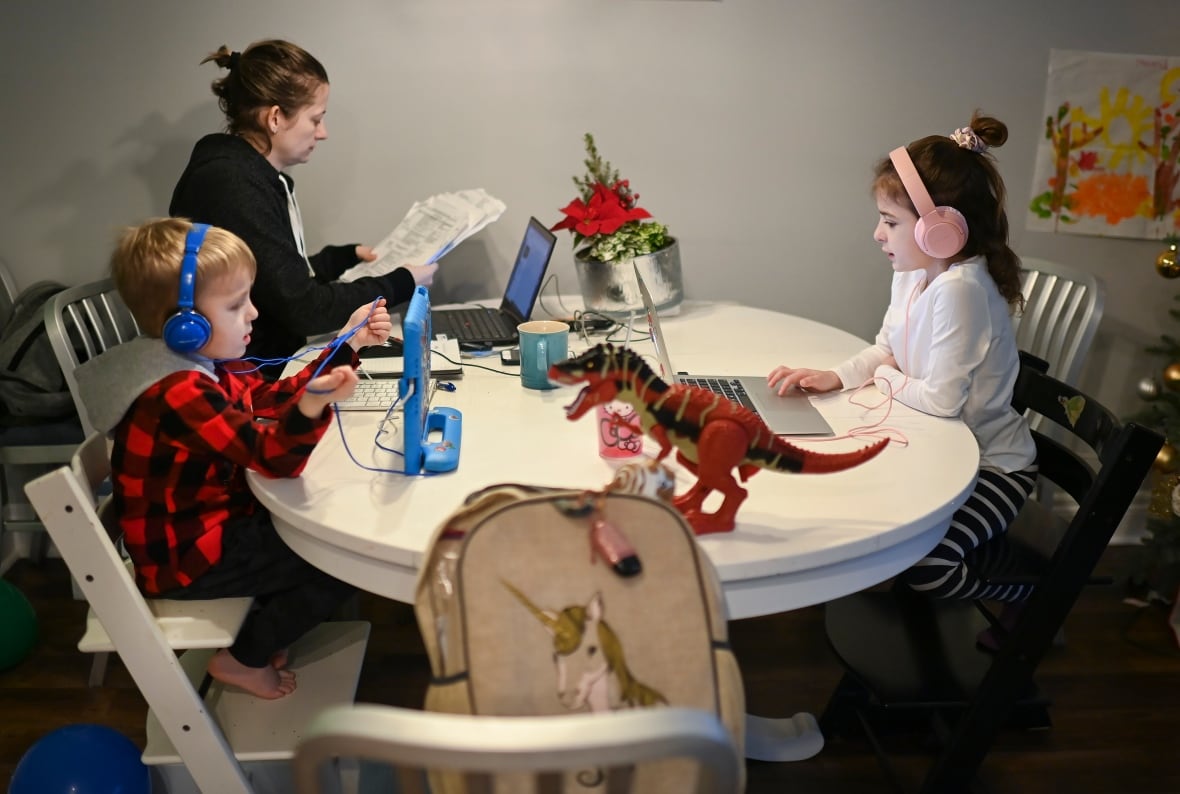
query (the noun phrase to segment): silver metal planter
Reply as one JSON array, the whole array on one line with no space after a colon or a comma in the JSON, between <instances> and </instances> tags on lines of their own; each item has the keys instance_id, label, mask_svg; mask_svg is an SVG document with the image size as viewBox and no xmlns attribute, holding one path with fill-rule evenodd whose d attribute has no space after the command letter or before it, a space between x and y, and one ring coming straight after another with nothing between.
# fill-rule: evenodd
<instances>
[{"instance_id":1,"label":"silver metal planter","mask_svg":"<svg viewBox=\"0 0 1180 794\"><path fill-rule=\"evenodd\" d=\"M650 292L660 314L674 313L683 300L684 294L678 241L674 237L669 244L658 251L628 259L604 262L589 257L585 248L575 253L575 267L586 309L604 314L625 321L633 312L640 314L645 310L632 265L633 260Z\"/></svg>"}]
</instances>

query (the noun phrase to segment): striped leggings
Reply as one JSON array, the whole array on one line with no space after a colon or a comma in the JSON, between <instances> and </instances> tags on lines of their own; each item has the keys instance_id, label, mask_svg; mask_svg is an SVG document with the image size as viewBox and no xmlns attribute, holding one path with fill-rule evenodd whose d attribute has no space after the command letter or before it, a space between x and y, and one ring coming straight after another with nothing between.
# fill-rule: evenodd
<instances>
[{"instance_id":1,"label":"striped leggings","mask_svg":"<svg viewBox=\"0 0 1180 794\"><path fill-rule=\"evenodd\" d=\"M916 591L938 598L983 599L1013 602L1024 600L1031 594L1032 585L988 585L967 565L964 558L972 551L1005 531L1032 491L1038 477L1036 464L1019 472L1005 473L989 469L980 470L974 491L960 509L953 515L946 535L930 553L901 575L902 581Z\"/></svg>"}]
</instances>

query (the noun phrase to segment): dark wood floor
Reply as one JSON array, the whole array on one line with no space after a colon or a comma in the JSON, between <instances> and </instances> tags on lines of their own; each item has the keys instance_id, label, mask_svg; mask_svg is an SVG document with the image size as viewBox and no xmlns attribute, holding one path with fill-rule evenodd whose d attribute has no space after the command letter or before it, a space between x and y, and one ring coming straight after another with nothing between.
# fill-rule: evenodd
<instances>
[{"instance_id":1,"label":"dark wood floor","mask_svg":"<svg viewBox=\"0 0 1180 794\"><path fill-rule=\"evenodd\" d=\"M1066 624L1067 647L1054 649L1039 671L1038 682L1055 699L1051 731L1006 733L988 756L972 790L976 792L1166 794L1180 793L1180 655L1160 607L1138 609L1123 603L1124 588L1119 586L1088 589ZM145 706L124 668L114 660L103 688L86 688L90 658L74 649L86 606L71 599L68 575L60 559L38 564L19 562L6 577L27 595L37 613L41 640L19 665L0 674L0 780L8 781L23 752L45 733L67 723L88 722L106 724L143 745ZM750 713L779 717L800 710L821 711L840 673L824 641L821 607L778 616L733 622L730 635L742 666ZM365 595L361 603L362 616L374 624L357 700L418 707L425 684L428 668L409 607ZM748 763L749 793L809 792L874 793L889 790L871 749L863 741L835 740L813 759L790 764ZM919 750L903 751L894 759L904 780L917 782L930 758ZM1133 549L1116 546L1107 552L1102 568L1118 576L1128 570Z\"/></svg>"}]
</instances>

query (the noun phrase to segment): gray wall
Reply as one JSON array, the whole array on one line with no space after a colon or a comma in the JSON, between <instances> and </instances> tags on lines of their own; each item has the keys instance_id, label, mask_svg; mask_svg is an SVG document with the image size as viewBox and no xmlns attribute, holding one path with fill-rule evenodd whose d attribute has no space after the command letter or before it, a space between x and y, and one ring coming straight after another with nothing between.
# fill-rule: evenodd
<instances>
[{"instance_id":1,"label":"gray wall","mask_svg":"<svg viewBox=\"0 0 1180 794\"><path fill-rule=\"evenodd\" d=\"M170 193L194 139L222 123L208 84L220 71L197 61L223 42L236 48L273 35L297 41L322 60L331 74L330 138L295 175L311 243L379 240L415 201L436 192L480 186L507 202L505 217L445 259L436 301L498 294L527 216L553 223L574 191L569 177L581 171L581 133L593 131L605 155L629 177L645 205L681 239L689 296L733 299L816 318L867 337L876 330L886 301L890 268L871 239L876 213L866 190L872 163L895 145L964 124L977 106L1010 123L1011 142L996 153L1013 199L1014 245L1020 253L1072 262L1102 276L1109 288L1107 315L1084 382L1117 409L1136 409L1136 380L1159 367L1140 349L1173 325L1165 313L1180 285L1160 279L1151 265L1161 243L1024 232L1024 211L1039 134L1049 48L1174 55L1180 3L1163 0L994 0L982 3L913 0L370 0L167 3L6 0L0 12L0 59L5 77L0 165L0 253L23 286L41 277L77 283L101 276L116 228L166 211ZM563 237L553 264L563 291L576 291L569 239ZM766 340L766 369L778 362L772 340Z\"/></svg>"}]
</instances>

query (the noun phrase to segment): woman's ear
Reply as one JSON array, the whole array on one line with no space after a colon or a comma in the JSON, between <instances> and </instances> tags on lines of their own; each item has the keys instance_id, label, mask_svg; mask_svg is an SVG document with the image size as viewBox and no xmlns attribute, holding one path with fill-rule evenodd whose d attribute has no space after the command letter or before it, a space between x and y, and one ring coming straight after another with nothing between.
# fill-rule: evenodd
<instances>
[{"instance_id":1,"label":"woman's ear","mask_svg":"<svg viewBox=\"0 0 1180 794\"><path fill-rule=\"evenodd\" d=\"M273 135L278 132L282 114L281 108L277 105L273 105L261 111L262 117L262 128L269 134Z\"/></svg>"}]
</instances>

